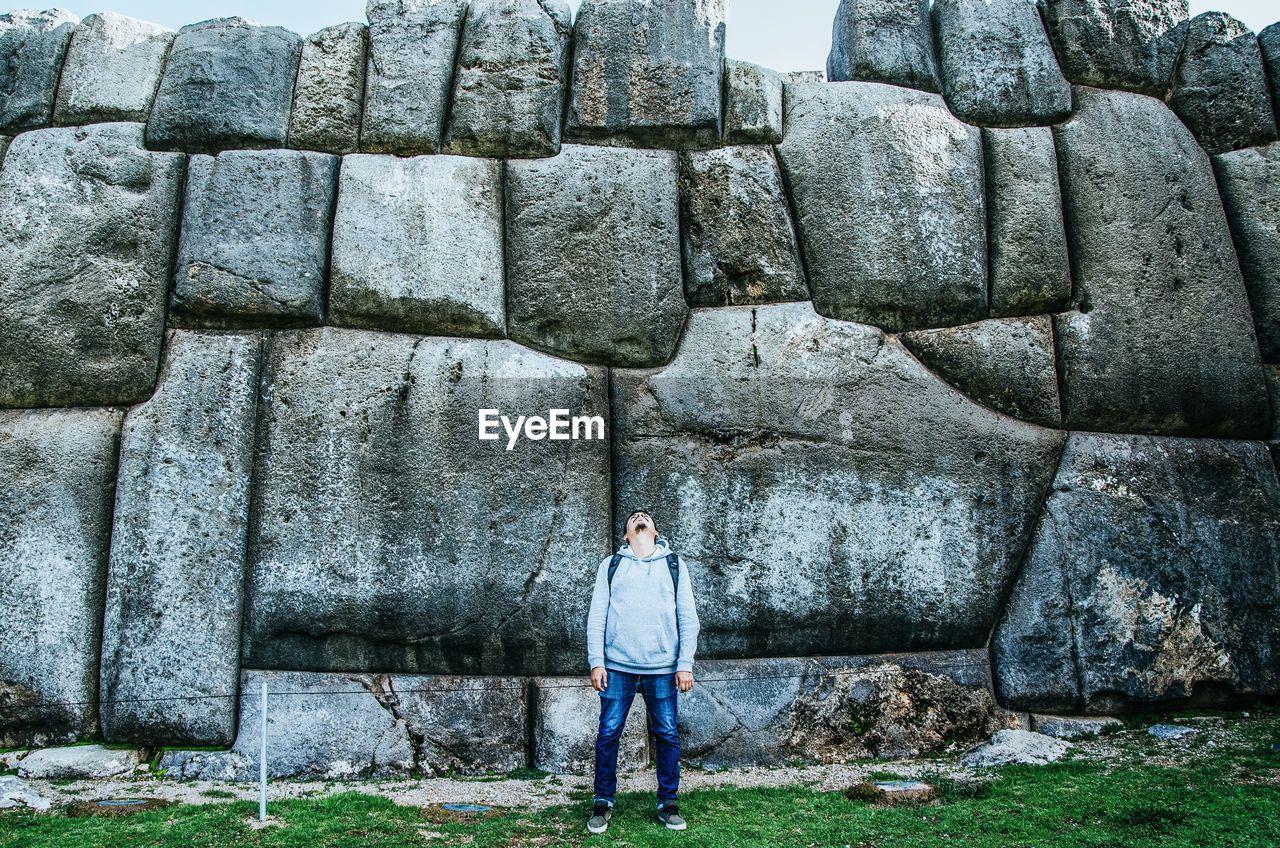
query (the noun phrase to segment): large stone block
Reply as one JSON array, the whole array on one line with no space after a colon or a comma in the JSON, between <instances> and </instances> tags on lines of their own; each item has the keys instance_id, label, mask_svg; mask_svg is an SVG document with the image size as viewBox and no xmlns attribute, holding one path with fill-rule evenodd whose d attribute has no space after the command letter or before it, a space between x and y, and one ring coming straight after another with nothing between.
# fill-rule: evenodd
<instances>
[{"instance_id":1,"label":"large stone block","mask_svg":"<svg viewBox=\"0 0 1280 848\"><path fill-rule=\"evenodd\" d=\"M1272 410L1272 429L1267 442L1277 466L1277 470L1280 471L1280 365L1268 365L1264 367L1266 375Z\"/></svg>"},{"instance_id":2,"label":"large stone block","mask_svg":"<svg viewBox=\"0 0 1280 848\"><path fill-rule=\"evenodd\" d=\"M62 8L44 11L21 10L0 16L0 132L11 134L49 125L52 118L59 78L68 46L79 18Z\"/></svg>"},{"instance_id":3,"label":"large stone block","mask_svg":"<svg viewBox=\"0 0 1280 848\"><path fill-rule=\"evenodd\" d=\"M1263 361L1280 363L1280 141L1265 147L1242 149L1213 157L1213 166L1247 289Z\"/></svg>"},{"instance_id":4,"label":"large stone block","mask_svg":"<svg viewBox=\"0 0 1280 848\"><path fill-rule=\"evenodd\" d=\"M365 86L368 38L366 25L357 23L344 23L318 31L305 39L302 46L288 131L288 145L293 148L311 149L338 154L354 152L358 147Z\"/></svg>"},{"instance_id":5,"label":"large stone block","mask_svg":"<svg viewBox=\"0 0 1280 848\"><path fill-rule=\"evenodd\" d=\"M1184 42L1189 11L1189 0L1039 0L1045 26L1064 76L1072 83L1125 90L1162 97L1168 89L1173 67Z\"/></svg>"},{"instance_id":6,"label":"large stone block","mask_svg":"<svg viewBox=\"0 0 1280 848\"><path fill-rule=\"evenodd\" d=\"M1178 703L1222 703L1236 697L1274 696L1280 686L1280 573L1280 483L1261 443L1072 433L1024 566L991 644L1001 702L1018 709L1107 713Z\"/></svg>"},{"instance_id":7,"label":"large stone block","mask_svg":"<svg viewBox=\"0 0 1280 848\"><path fill-rule=\"evenodd\" d=\"M1209 160L1177 117L1160 101L1137 94L1076 88L1077 113L1070 120L1054 128L1079 310L1055 317L1065 425L1072 430L1259 438L1267 429L1266 396L1249 305Z\"/></svg>"},{"instance_id":8,"label":"large stone block","mask_svg":"<svg viewBox=\"0 0 1280 848\"><path fill-rule=\"evenodd\" d=\"M172 307L180 325L205 327L300 326L320 324L324 317L324 295L339 158L330 154L289 150L226 151L216 156L198 155L190 157L174 282Z\"/></svg>"},{"instance_id":9,"label":"large stone block","mask_svg":"<svg viewBox=\"0 0 1280 848\"><path fill-rule=\"evenodd\" d=\"M174 33L165 27L109 12L87 16L76 29L67 52L57 93L54 122L60 125L78 125L115 121L145 122L148 118L169 50L175 37Z\"/></svg>"},{"instance_id":10,"label":"large stone block","mask_svg":"<svg viewBox=\"0 0 1280 848\"><path fill-rule=\"evenodd\" d=\"M170 331L157 390L149 401L130 410L124 421L103 626L101 725L105 740L150 745L230 745L235 735L236 687L238 683L245 544L259 368L262 342L258 334L222 334Z\"/></svg>"},{"instance_id":11,"label":"large stone block","mask_svg":"<svg viewBox=\"0 0 1280 848\"><path fill-rule=\"evenodd\" d=\"M359 148L366 152L408 155L438 152L462 24L467 8L467 0L369 0L366 7L369 33L364 109Z\"/></svg>"},{"instance_id":12,"label":"large stone block","mask_svg":"<svg viewBox=\"0 0 1280 848\"><path fill-rule=\"evenodd\" d=\"M870 81L935 92L940 90L936 52L931 21L929 0L841 0L834 19L831 51L827 60L827 78L832 81Z\"/></svg>"},{"instance_id":13,"label":"large stone block","mask_svg":"<svg viewBox=\"0 0 1280 848\"><path fill-rule=\"evenodd\" d=\"M585 678L535 677L532 682L534 691L533 752L532 767L555 773L592 774L594 767L594 746L601 709L601 697ZM649 761L649 736L645 703L642 695L637 695L633 702L619 742L618 770L627 770L645 766Z\"/></svg>"},{"instance_id":14,"label":"large stone block","mask_svg":"<svg viewBox=\"0 0 1280 848\"><path fill-rule=\"evenodd\" d=\"M724 141L729 144L776 144L781 141L783 130L783 85L781 75L774 71L746 62L726 59L725 67Z\"/></svg>"},{"instance_id":15,"label":"large stone block","mask_svg":"<svg viewBox=\"0 0 1280 848\"><path fill-rule=\"evenodd\" d=\"M786 86L786 137L776 151L791 194L815 308L830 317L873 324L890 332L968 323L985 317L987 309L986 242L980 131L953 118L940 96L874 83L794 84Z\"/></svg>"},{"instance_id":16,"label":"large stone block","mask_svg":"<svg viewBox=\"0 0 1280 848\"><path fill-rule=\"evenodd\" d=\"M1057 462L1064 436L984 409L928 372L898 341L870 327L821 318L805 303L692 311L674 362L662 369L612 371L615 515L638 503L663 505L655 517L687 563L700 604L700 656L710 659L981 647L987 640Z\"/></svg>"},{"instance_id":17,"label":"large stone block","mask_svg":"<svg viewBox=\"0 0 1280 848\"><path fill-rule=\"evenodd\" d=\"M564 0L471 0L462 33L449 117L444 140L444 153L503 158L552 156L559 152L563 109L569 71L572 13Z\"/></svg>"},{"instance_id":18,"label":"large stone block","mask_svg":"<svg viewBox=\"0 0 1280 848\"><path fill-rule=\"evenodd\" d=\"M153 153L142 149L142 124L118 123L32 131L17 137L10 146L0 176L0 362L0 406L24 406L130 404L144 400L152 391L159 359L184 160L180 154Z\"/></svg>"},{"instance_id":19,"label":"large stone block","mask_svg":"<svg viewBox=\"0 0 1280 848\"><path fill-rule=\"evenodd\" d=\"M592 570L610 544L608 416L604 371L531 352L511 342L426 338L326 328L275 333L264 369L251 520L243 664L257 668L411 671L441 673L584 674L585 623ZM603 425L569 440L542 438L511 443L495 418L496 441L478 439L479 409L499 409L512 420L563 408L573 416L601 416Z\"/></svg>"},{"instance_id":20,"label":"large stone block","mask_svg":"<svg viewBox=\"0 0 1280 848\"><path fill-rule=\"evenodd\" d=\"M674 152L566 145L556 158L507 162L505 183L507 300L510 338L534 348L581 361L616 366L654 367L667 361L675 347L686 311L682 282L678 217L677 156Z\"/></svg>"},{"instance_id":21,"label":"large stone block","mask_svg":"<svg viewBox=\"0 0 1280 848\"><path fill-rule=\"evenodd\" d=\"M331 323L346 326L453 336L502 337L506 331L504 295L501 165L495 160L440 155L406 158L358 154L343 158L334 224L329 305Z\"/></svg>"},{"instance_id":22,"label":"large stone block","mask_svg":"<svg viewBox=\"0 0 1280 848\"><path fill-rule=\"evenodd\" d=\"M725 30L729 0L582 0L575 19L572 80L565 126L566 141L662 148L701 148L717 146L721 133Z\"/></svg>"},{"instance_id":23,"label":"large stone block","mask_svg":"<svg viewBox=\"0 0 1280 848\"><path fill-rule=\"evenodd\" d=\"M1263 29L1258 35L1258 42L1263 61L1271 87L1273 102L1273 113L1280 124L1280 21Z\"/></svg>"},{"instance_id":24,"label":"large stone block","mask_svg":"<svg viewBox=\"0 0 1280 848\"><path fill-rule=\"evenodd\" d=\"M0 641L5 647L0 658L0 747L37 746L76 741L97 732L98 661L121 412L107 409L70 410L0 411L0 577Z\"/></svg>"}]
</instances>

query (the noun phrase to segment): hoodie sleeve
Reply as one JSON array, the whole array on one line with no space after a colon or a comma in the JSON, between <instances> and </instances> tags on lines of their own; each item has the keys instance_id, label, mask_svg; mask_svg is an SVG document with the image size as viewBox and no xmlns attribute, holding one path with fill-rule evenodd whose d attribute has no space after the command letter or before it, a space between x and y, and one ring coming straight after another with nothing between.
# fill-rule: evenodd
<instances>
[{"instance_id":1,"label":"hoodie sleeve","mask_svg":"<svg viewBox=\"0 0 1280 848\"><path fill-rule=\"evenodd\" d=\"M587 651L589 668L602 667L605 661L604 650L604 642L609 599L608 567L611 557L605 557L598 567L587 621Z\"/></svg>"},{"instance_id":2,"label":"hoodie sleeve","mask_svg":"<svg viewBox=\"0 0 1280 848\"><path fill-rule=\"evenodd\" d=\"M700 626L695 606L695 602L690 575L686 560L681 556L676 602L679 639L679 651L677 661L677 671L692 672Z\"/></svg>"}]
</instances>

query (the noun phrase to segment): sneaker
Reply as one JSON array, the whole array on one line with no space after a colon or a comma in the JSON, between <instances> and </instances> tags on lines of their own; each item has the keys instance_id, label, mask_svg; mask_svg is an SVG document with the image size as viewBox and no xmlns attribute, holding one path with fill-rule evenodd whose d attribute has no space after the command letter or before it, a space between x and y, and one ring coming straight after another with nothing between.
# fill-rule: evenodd
<instances>
[{"instance_id":1,"label":"sneaker","mask_svg":"<svg viewBox=\"0 0 1280 848\"><path fill-rule=\"evenodd\" d=\"M607 803L603 801L597 801L594 805L591 816L588 821L587 826L590 833L603 833L607 829L609 820L611 816L611 806Z\"/></svg>"},{"instance_id":2,"label":"sneaker","mask_svg":"<svg viewBox=\"0 0 1280 848\"><path fill-rule=\"evenodd\" d=\"M679 815L677 803L669 803L658 809L657 814L658 820L662 822L668 829L677 830L682 830L686 829L686 823L683 818Z\"/></svg>"}]
</instances>

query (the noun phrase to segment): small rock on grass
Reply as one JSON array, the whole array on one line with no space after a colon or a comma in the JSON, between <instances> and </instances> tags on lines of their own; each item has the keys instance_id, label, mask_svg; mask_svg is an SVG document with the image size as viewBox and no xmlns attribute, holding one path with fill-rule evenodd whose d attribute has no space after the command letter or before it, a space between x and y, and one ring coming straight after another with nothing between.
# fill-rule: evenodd
<instances>
[{"instance_id":1,"label":"small rock on grass","mask_svg":"<svg viewBox=\"0 0 1280 848\"><path fill-rule=\"evenodd\" d=\"M989 742L972 748L960 757L959 765L974 767L990 767L1017 764L1040 765L1060 759L1072 744L1043 734L1021 730L1006 729L995 733Z\"/></svg>"},{"instance_id":2,"label":"small rock on grass","mask_svg":"<svg viewBox=\"0 0 1280 848\"><path fill-rule=\"evenodd\" d=\"M1180 738L1184 736L1197 733L1197 729L1177 725L1163 724L1157 724L1148 729L1149 734L1158 738L1167 740Z\"/></svg>"},{"instance_id":3,"label":"small rock on grass","mask_svg":"<svg viewBox=\"0 0 1280 848\"><path fill-rule=\"evenodd\" d=\"M19 807L25 807L36 810L47 811L51 804L50 800L39 795L25 782L14 776L0 777L0 809Z\"/></svg>"}]
</instances>

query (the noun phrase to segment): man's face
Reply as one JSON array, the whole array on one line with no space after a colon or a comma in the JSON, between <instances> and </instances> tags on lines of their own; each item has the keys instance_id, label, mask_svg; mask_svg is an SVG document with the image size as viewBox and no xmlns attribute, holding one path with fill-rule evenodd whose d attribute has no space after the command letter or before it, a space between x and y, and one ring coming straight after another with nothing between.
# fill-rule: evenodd
<instances>
[{"instance_id":1,"label":"man's face","mask_svg":"<svg viewBox=\"0 0 1280 848\"><path fill-rule=\"evenodd\" d=\"M651 530L656 537L656 529L653 520L649 514L645 512L639 512L632 514L628 519L624 531L624 540L628 541L633 538L635 533L642 530Z\"/></svg>"}]
</instances>

